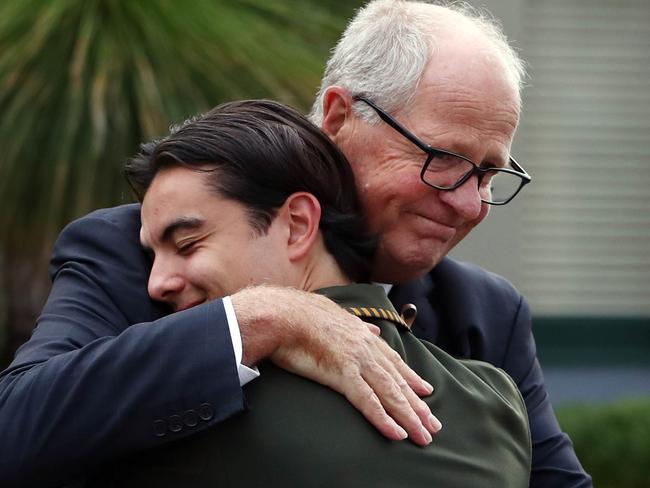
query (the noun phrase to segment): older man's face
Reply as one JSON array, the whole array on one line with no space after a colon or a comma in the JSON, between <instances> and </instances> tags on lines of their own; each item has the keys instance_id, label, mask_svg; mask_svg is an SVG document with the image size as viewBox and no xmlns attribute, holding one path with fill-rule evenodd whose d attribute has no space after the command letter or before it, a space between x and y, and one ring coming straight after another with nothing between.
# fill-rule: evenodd
<instances>
[{"instance_id":1,"label":"older man's face","mask_svg":"<svg viewBox=\"0 0 650 488\"><path fill-rule=\"evenodd\" d=\"M454 191L439 191L425 185L419 178L426 154L385 123L374 127L357 117L335 140L341 147L353 166L372 230L381 233L381 242L376 261L375 280L389 282L408 281L429 271L487 215L489 206L480 202L476 176ZM504 166L507 162L519 115L519 97L516 89L489 61L466 64L462 69L453 62L455 58L449 55L450 64L434 63L429 67L409 108L393 114L398 121L428 145L462 154L479 165Z\"/></svg>"}]
</instances>

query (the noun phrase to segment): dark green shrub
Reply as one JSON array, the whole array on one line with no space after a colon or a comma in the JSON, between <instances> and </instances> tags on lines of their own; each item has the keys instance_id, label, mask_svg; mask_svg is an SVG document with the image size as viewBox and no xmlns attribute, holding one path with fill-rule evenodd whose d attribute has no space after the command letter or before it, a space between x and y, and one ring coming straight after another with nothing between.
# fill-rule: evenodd
<instances>
[{"instance_id":1,"label":"dark green shrub","mask_svg":"<svg viewBox=\"0 0 650 488\"><path fill-rule=\"evenodd\" d=\"M573 441L577 455L585 468L593 477L594 485L598 488L650 488L650 399L620 401L614 404L593 406L577 405L566 406L557 409L557 416L563 430L567 432Z\"/></svg>"}]
</instances>

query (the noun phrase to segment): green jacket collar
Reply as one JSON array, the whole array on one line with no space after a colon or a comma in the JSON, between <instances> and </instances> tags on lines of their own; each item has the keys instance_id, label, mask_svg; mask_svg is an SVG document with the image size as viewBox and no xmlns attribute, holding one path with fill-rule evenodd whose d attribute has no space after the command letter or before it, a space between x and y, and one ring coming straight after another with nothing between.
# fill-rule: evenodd
<instances>
[{"instance_id":1,"label":"green jacket collar","mask_svg":"<svg viewBox=\"0 0 650 488\"><path fill-rule=\"evenodd\" d=\"M353 314L363 319L385 320L391 322L400 328L410 329L405 321L401 318L388 298L383 288L379 285L363 284L351 284L353 285L336 286L324 288L315 291L315 292L326 296Z\"/></svg>"}]
</instances>

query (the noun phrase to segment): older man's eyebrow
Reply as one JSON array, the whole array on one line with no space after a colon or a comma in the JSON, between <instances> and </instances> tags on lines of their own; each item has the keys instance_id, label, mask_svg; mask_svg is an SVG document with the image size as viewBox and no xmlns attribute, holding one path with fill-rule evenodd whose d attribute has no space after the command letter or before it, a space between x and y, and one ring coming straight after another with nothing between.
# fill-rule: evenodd
<instances>
[{"instance_id":1,"label":"older man's eyebrow","mask_svg":"<svg viewBox=\"0 0 650 488\"><path fill-rule=\"evenodd\" d=\"M161 234L160 242L168 242L178 230L191 230L199 228L206 222L203 219L194 217L178 217L169 223L164 229Z\"/></svg>"}]
</instances>

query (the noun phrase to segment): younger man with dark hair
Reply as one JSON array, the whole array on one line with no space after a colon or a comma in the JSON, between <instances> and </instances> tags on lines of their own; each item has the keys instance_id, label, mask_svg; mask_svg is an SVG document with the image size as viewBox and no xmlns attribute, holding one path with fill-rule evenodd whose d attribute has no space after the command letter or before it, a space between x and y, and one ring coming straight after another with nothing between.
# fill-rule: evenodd
<instances>
[{"instance_id":1,"label":"younger man with dark hair","mask_svg":"<svg viewBox=\"0 0 650 488\"><path fill-rule=\"evenodd\" d=\"M437 391L425 401L446 425L432 444L424 448L385 440L337 393L267 363L261 364L262 377L244 387L251 411L224 422L209 431L125 462L96 484L175 486L465 486L527 486L530 473L530 442L525 407L514 382L501 371L485 363L456 360L431 344L415 339L406 321L397 314L380 286L351 283L369 280L369 264L374 252L374 239L367 236L352 172L344 156L326 136L297 112L275 102L249 101L225 104L183 125L164 140L148 144L127 166L127 175L142 200L142 244L153 252L154 260L149 282L149 295L179 311L235 292L247 286L263 284L288 286L325 295L381 330L382 338L422 377L434 385ZM178 429L195 422L189 410L178 421ZM168 429L176 428L174 422L165 422ZM327 337L309 339L327 341Z\"/></svg>"}]
</instances>

